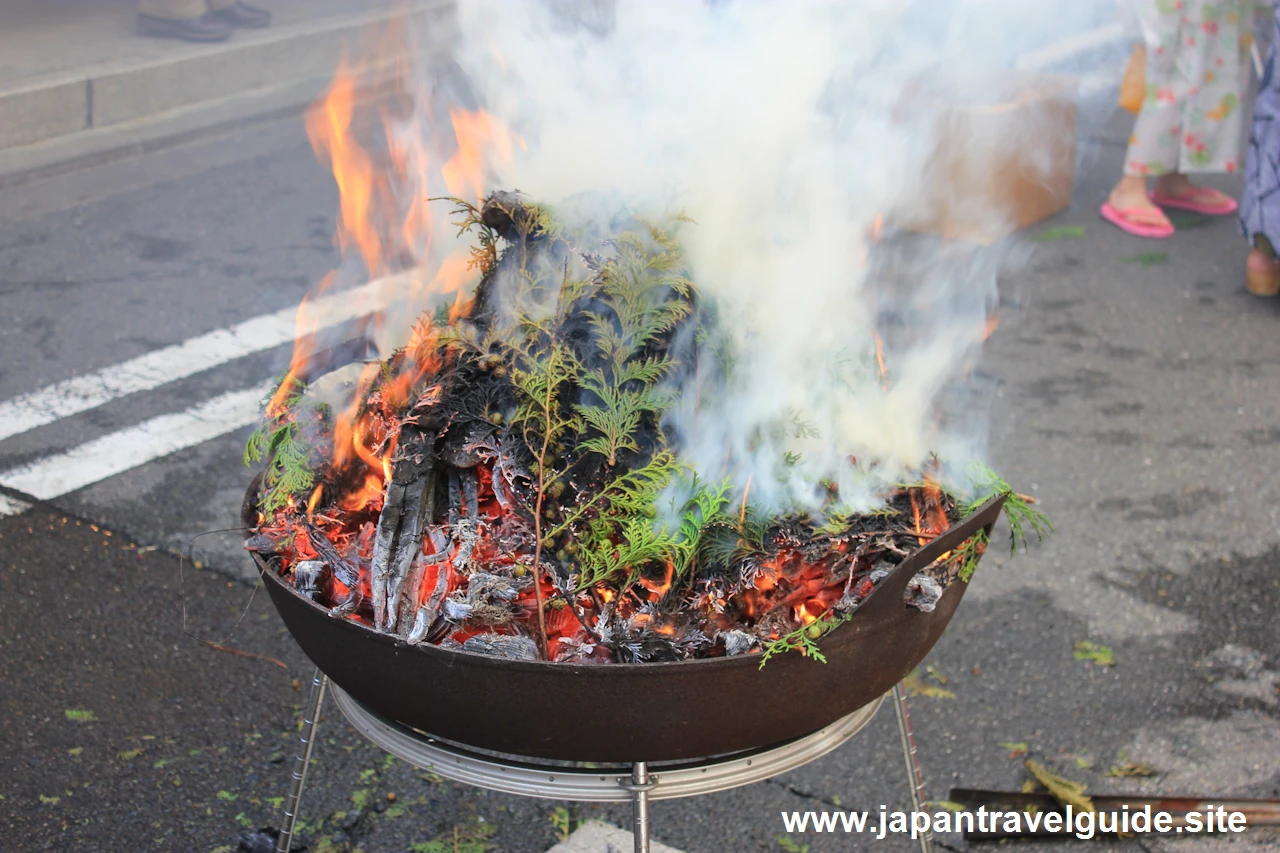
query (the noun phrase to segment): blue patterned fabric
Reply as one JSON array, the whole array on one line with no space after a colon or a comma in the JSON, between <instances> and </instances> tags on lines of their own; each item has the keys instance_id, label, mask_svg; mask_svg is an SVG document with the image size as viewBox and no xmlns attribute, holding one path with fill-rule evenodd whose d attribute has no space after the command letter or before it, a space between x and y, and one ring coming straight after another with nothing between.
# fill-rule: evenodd
<instances>
[{"instance_id":1,"label":"blue patterned fabric","mask_svg":"<svg viewBox=\"0 0 1280 853\"><path fill-rule=\"evenodd\" d=\"M1273 0L1272 34L1257 95L1245 169L1245 184L1240 206L1241 229L1252 247L1256 235L1262 234L1280 251L1280 76L1276 70L1277 48L1280 44L1280 0Z\"/></svg>"}]
</instances>

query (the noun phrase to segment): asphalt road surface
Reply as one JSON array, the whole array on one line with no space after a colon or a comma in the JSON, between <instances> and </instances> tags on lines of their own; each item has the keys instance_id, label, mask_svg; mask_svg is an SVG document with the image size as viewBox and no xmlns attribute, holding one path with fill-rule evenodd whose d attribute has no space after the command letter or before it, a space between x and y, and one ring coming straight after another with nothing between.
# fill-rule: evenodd
<instances>
[{"instance_id":1,"label":"asphalt road surface","mask_svg":"<svg viewBox=\"0 0 1280 853\"><path fill-rule=\"evenodd\" d=\"M196 534L235 526L249 472L240 463L248 404L287 361L289 344L237 349L229 329L288 308L337 260L331 241L337 202L332 182L315 162L297 122L286 122L0 191L0 482L41 500L0 499L0 849L18 851L231 850L242 828L279 824L310 667L254 585L235 531L198 540L199 567L181 570L176 553ZM1053 517L1058 534L1014 560L994 547L929 663L940 676L911 701L929 797L942 800L951 785L1018 789L1026 777L1020 745L1050 768L1102 791L1280 797L1280 479L1280 307L1243 293L1244 250L1232 220L1186 221L1177 238L1155 247L1101 224L1094 212L1119 164L1120 146L1102 143L1085 157L1073 209L1031 231L1080 224L1084 235L1042 242L1003 282L1002 319L983 366L997 387L990 452L995 466ZM575 806L486 793L387 759L342 722L329 704L299 834L312 850L395 851L487 825L496 851L545 851L558 837L554 818L628 820L625 807ZM687 853L774 851L912 850L911 841L813 833L783 837L782 810L906 808L908 797L892 716L885 708L864 732L827 757L782 777L708 797L654 805L654 836ZM1229 845L1227 838L1078 841L1091 850L1209 850ZM119 365L194 339L206 343L166 354L160 376ZM1280 835L1257 829L1229 843L1230 849L1280 849ZM1112 650L1112 666L1074 655L1083 640ZM1155 775L1126 779L1107 772L1145 763ZM258 657L211 649L200 637ZM982 848L949 836L950 849Z\"/></svg>"}]
</instances>

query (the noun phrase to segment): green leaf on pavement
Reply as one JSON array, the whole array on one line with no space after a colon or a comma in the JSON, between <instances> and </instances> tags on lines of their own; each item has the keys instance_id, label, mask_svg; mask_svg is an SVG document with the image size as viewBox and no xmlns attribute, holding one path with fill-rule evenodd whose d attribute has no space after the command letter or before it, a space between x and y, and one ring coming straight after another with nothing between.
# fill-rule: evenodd
<instances>
[{"instance_id":1,"label":"green leaf on pavement","mask_svg":"<svg viewBox=\"0 0 1280 853\"><path fill-rule=\"evenodd\" d=\"M1035 242L1046 242L1082 238L1085 234L1085 227L1078 225L1073 225L1069 226L1061 226L1048 229L1032 238Z\"/></svg>"},{"instance_id":2,"label":"green leaf on pavement","mask_svg":"<svg viewBox=\"0 0 1280 853\"><path fill-rule=\"evenodd\" d=\"M806 843L801 844L795 841L788 835L780 835L775 839L781 849L790 853L808 853L810 846Z\"/></svg>"},{"instance_id":3,"label":"green leaf on pavement","mask_svg":"<svg viewBox=\"0 0 1280 853\"><path fill-rule=\"evenodd\" d=\"M1160 264L1166 263L1169 257L1167 252L1143 252L1130 256L1122 257L1117 260L1121 263L1128 263L1139 264L1145 267Z\"/></svg>"},{"instance_id":4,"label":"green leaf on pavement","mask_svg":"<svg viewBox=\"0 0 1280 853\"><path fill-rule=\"evenodd\" d=\"M97 721L96 715L92 710L78 709L65 709L64 712L66 719L75 722L92 722Z\"/></svg>"},{"instance_id":5,"label":"green leaf on pavement","mask_svg":"<svg viewBox=\"0 0 1280 853\"><path fill-rule=\"evenodd\" d=\"M1080 660L1090 660L1100 666L1115 666L1114 653L1110 648L1087 641L1081 641L1074 644L1074 658Z\"/></svg>"}]
</instances>

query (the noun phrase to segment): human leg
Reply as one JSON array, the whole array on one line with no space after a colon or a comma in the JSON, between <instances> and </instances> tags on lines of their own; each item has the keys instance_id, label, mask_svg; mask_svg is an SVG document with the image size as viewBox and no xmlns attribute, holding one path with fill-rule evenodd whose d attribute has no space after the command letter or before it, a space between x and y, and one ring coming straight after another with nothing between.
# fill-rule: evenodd
<instances>
[{"instance_id":1,"label":"human leg","mask_svg":"<svg viewBox=\"0 0 1280 853\"><path fill-rule=\"evenodd\" d=\"M1280 296L1280 261L1274 248L1280 239L1280 76L1277 72L1277 50L1280 46L1280 2L1273 7L1272 35L1257 93L1244 172L1244 188L1240 205L1240 227L1251 248L1247 259L1245 281L1248 292L1261 296Z\"/></svg>"},{"instance_id":2,"label":"human leg","mask_svg":"<svg viewBox=\"0 0 1280 853\"><path fill-rule=\"evenodd\" d=\"M1163 237L1173 234L1173 228L1164 214L1148 197L1147 177L1163 175L1176 167L1179 136L1182 118L1178 95L1178 81L1176 64L1181 18L1175 9L1172 13L1164 0L1143 0L1139 9L1146 49L1147 95L1135 120L1126 154L1123 176L1112 190L1101 214L1122 229L1138 236Z\"/></svg>"}]
</instances>

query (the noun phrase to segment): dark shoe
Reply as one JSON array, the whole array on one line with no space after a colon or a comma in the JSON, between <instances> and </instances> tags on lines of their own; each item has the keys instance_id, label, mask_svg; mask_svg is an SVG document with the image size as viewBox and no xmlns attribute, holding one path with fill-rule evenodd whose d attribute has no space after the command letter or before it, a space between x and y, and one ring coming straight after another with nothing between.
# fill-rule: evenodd
<instances>
[{"instance_id":1,"label":"dark shoe","mask_svg":"<svg viewBox=\"0 0 1280 853\"><path fill-rule=\"evenodd\" d=\"M145 35L176 38L191 42L219 42L227 40L232 34L233 28L228 24L216 18L213 13L207 13L196 18L182 19L168 19L139 14L137 20L139 31Z\"/></svg>"},{"instance_id":2,"label":"dark shoe","mask_svg":"<svg viewBox=\"0 0 1280 853\"><path fill-rule=\"evenodd\" d=\"M207 13L206 17L212 17L232 27L263 28L270 24L272 17L271 12L247 5L237 0L233 5Z\"/></svg>"}]
</instances>

